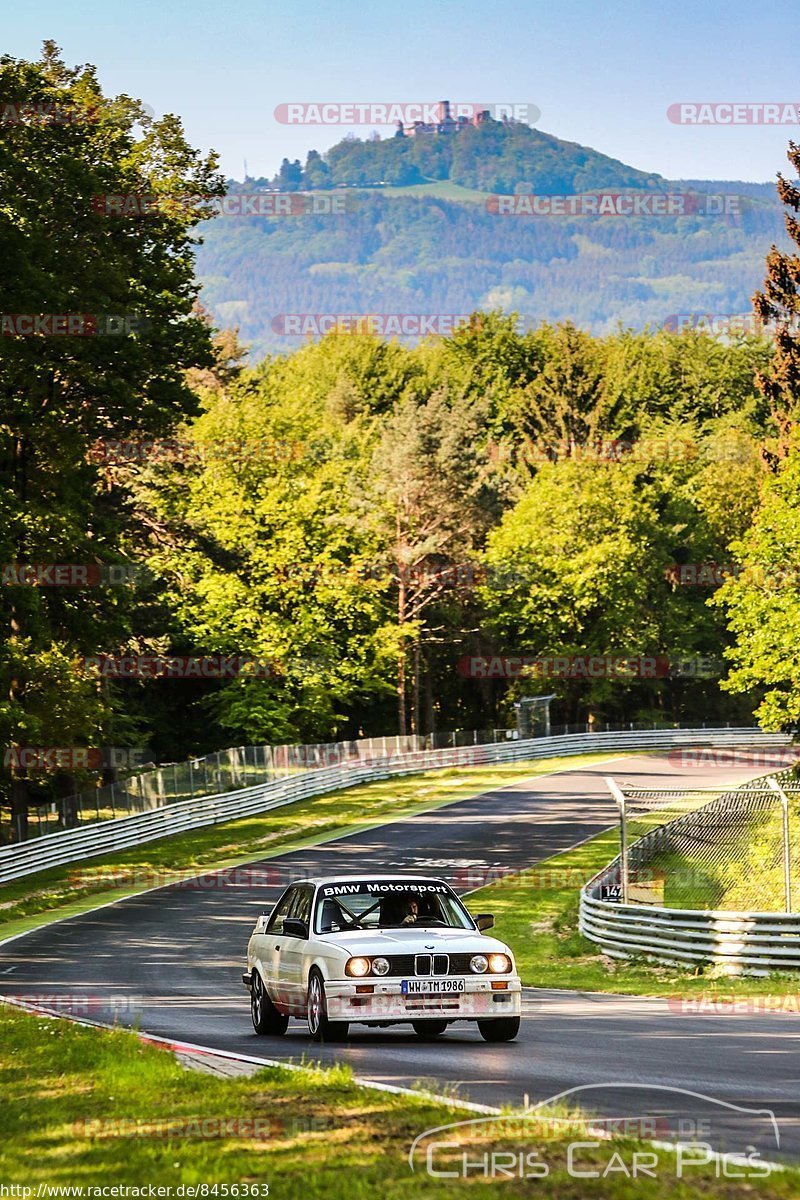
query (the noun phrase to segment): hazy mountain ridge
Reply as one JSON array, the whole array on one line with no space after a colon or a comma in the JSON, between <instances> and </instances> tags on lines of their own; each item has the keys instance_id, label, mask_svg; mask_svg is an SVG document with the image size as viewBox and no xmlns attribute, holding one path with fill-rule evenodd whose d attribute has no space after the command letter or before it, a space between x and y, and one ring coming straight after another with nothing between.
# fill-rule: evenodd
<instances>
[{"instance_id":1,"label":"hazy mountain ridge","mask_svg":"<svg viewBox=\"0 0 800 1200\"><path fill-rule=\"evenodd\" d=\"M772 183L696 180L670 181L527 127L493 123L488 139L481 130L374 141L344 140L323 156L309 156L312 176L322 161L330 172L316 192L346 187L347 210L339 215L221 216L205 226L197 260L205 301L220 324L237 324L256 356L298 344L280 334L282 314L465 313L477 308L499 307L520 312L527 323L570 318L593 332L606 332L618 325L660 325L677 312L743 313L749 311L751 294L762 280L765 254L773 242L785 242L782 210ZM651 191L691 191L743 197L735 216L547 217L497 216L480 198L479 192L526 190L564 194L633 188ZM370 175L385 180L387 161L413 165L424 156L434 188L473 188L470 202L430 196L394 194L393 186L414 186L426 181L397 174L397 185L358 190L352 186ZM262 191L280 180L231 181L231 193ZM483 168L471 156L476 144L496 151ZM288 187L302 186L306 171Z\"/></svg>"}]
</instances>

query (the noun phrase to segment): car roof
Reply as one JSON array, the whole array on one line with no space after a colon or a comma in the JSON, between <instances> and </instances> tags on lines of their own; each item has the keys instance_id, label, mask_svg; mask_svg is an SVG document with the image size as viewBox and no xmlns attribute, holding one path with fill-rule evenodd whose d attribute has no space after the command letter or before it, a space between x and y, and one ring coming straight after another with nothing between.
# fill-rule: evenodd
<instances>
[{"instance_id":1,"label":"car roof","mask_svg":"<svg viewBox=\"0 0 800 1200\"><path fill-rule=\"evenodd\" d=\"M397 872L370 873L366 871L358 874L342 874L313 877L303 880L302 882L318 886L323 884L391 880L425 883L442 883L450 887L446 880L421 874L412 874Z\"/></svg>"}]
</instances>

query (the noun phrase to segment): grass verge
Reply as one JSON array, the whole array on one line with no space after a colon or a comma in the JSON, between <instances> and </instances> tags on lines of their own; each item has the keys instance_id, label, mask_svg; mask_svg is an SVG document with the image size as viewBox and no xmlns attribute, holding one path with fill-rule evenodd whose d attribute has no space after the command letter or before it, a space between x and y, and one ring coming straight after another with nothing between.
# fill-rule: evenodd
<instances>
[{"instance_id":1,"label":"grass verge","mask_svg":"<svg viewBox=\"0 0 800 1200\"><path fill-rule=\"evenodd\" d=\"M170 1053L141 1043L132 1033L91 1030L22 1013L0 1006L0 1182L47 1195L46 1188L137 1188L170 1187L172 1197L192 1195L188 1188L206 1186L205 1196L246 1196L254 1185L277 1200L347 1200L428 1196L494 1195L491 1184L503 1181L503 1197L541 1196L546 1200L583 1200L594 1195L609 1200L702 1197L749 1198L756 1189L747 1179L718 1179L715 1167L691 1168L686 1179L675 1179L675 1155L626 1138L580 1150L579 1170L599 1172L593 1180L567 1173L567 1143L586 1138L585 1125L557 1126L542 1120L480 1126L466 1145L470 1162L500 1149L547 1166L546 1177L485 1179L474 1169L467 1184L459 1174L462 1153L456 1148L432 1157L433 1169L456 1171L456 1178L433 1178L426 1173L424 1149L413 1174L407 1160L412 1141L423 1132L470 1116L424 1097L397 1096L357 1087L347 1067L299 1072L267 1067L249 1078L223 1079L183 1070ZM768 1194L778 1200L798 1195L800 1173L788 1171L769 1176ZM634 1153L648 1150L658 1158L655 1178L628 1178L619 1164L632 1168Z\"/></svg>"},{"instance_id":2,"label":"grass verge","mask_svg":"<svg viewBox=\"0 0 800 1200\"><path fill-rule=\"evenodd\" d=\"M578 932L579 888L616 856L620 848L616 829L607 831L570 850L546 860L521 873L510 875L468 896L471 911L492 911L496 917L495 934L513 948L523 982L532 986L627 994L707 999L713 1003L708 1011L713 1011L729 997L762 997L765 1007L800 1012L800 972L782 972L763 977L729 978L713 966L683 969L650 962L643 958L620 960L607 956Z\"/></svg>"},{"instance_id":3,"label":"grass verge","mask_svg":"<svg viewBox=\"0 0 800 1200\"><path fill-rule=\"evenodd\" d=\"M42 925L54 918L76 915L104 902L109 902L201 872L236 866L328 840L465 799L524 779L585 766L610 758L608 753L526 761L510 765L444 769L372 783L289 804L262 814L161 839L137 847L63 867L49 869L0 886L0 940Z\"/></svg>"}]
</instances>

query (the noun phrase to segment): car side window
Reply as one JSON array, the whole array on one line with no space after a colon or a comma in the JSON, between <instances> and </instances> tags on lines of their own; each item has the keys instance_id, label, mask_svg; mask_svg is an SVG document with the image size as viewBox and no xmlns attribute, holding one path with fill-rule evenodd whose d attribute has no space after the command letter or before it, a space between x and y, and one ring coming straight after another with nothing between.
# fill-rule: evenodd
<instances>
[{"instance_id":1,"label":"car side window","mask_svg":"<svg viewBox=\"0 0 800 1200\"><path fill-rule=\"evenodd\" d=\"M274 932L281 932L283 919L289 915L292 906L297 898L297 894L299 889L295 886L288 889L279 902L271 916L265 932L268 934Z\"/></svg>"},{"instance_id":2,"label":"car side window","mask_svg":"<svg viewBox=\"0 0 800 1200\"><path fill-rule=\"evenodd\" d=\"M305 887L298 888L298 897L293 909L290 914L292 918L298 919L303 921L308 925L310 920L311 906L313 894L313 888Z\"/></svg>"}]
</instances>

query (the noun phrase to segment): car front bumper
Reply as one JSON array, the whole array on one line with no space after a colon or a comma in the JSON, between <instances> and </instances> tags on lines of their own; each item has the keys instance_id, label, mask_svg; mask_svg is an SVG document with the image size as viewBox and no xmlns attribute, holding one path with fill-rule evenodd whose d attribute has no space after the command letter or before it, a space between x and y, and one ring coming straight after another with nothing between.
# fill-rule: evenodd
<instances>
[{"instance_id":1,"label":"car front bumper","mask_svg":"<svg viewBox=\"0 0 800 1200\"><path fill-rule=\"evenodd\" d=\"M403 994L400 979L350 982L327 980L325 985L328 1019L354 1022L373 1021L393 1021L484 1019L519 1016L521 1012L521 984L518 976L508 976L466 978L460 981L451 977L442 977L443 986L463 981L464 990Z\"/></svg>"}]
</instances>

